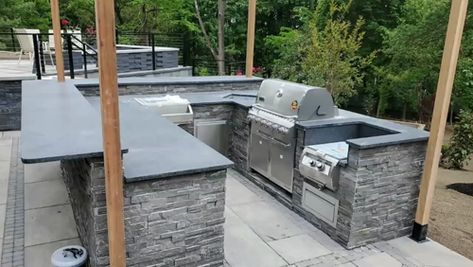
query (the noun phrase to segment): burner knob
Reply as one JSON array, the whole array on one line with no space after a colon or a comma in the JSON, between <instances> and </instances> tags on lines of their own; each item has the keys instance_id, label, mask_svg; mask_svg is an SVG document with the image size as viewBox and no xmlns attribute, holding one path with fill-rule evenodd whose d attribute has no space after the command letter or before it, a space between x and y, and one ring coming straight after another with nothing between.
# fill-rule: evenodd
<instances>
[{"instance_id":1,"label":"burner knob","mask_svg":"<svg viewBox=\"0 0 473 267\"><path fill-rule=\"evenodd\" d=\"M318 162L317 161L316 166L319 171L323 171L325 169L325 165L320 162Z\"/></svg>"}]
</instances>

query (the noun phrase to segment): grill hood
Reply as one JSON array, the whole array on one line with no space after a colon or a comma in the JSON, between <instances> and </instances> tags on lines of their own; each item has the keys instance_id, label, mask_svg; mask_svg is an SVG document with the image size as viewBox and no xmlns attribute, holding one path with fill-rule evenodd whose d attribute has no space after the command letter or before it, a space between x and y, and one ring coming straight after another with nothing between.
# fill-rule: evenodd
<instances>
[{"instance_id":1,"label":"grill hood","mask_svg":"<svg viewBox=\"0 0 473 267\"><path fill-rule=\"evenodd\" d=\"M299 121L322 119L334 117L338 114L338 110L334 103L333 99L329 92L325 89L276 79L265 79L261 85L257 97L256 106L261 108L287 117L291 117Z\"/></svg>"}]
</instances>

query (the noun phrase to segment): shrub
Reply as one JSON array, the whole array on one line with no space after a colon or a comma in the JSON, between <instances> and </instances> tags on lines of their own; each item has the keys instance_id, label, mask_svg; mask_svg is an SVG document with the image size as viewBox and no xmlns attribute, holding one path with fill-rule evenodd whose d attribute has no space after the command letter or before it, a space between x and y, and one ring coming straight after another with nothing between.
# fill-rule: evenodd
<instances>
[{"instance_id":1,"label":"shrub","mask_svg":"<svg viewBox=\"0 0 473 267\"><path fill-rule=\"evenodd\" d=\"M451 140L447 147L446 145L443 150L443 154L442 165L448 168L460 169L470 160L473 153L473 112L469 112L461 110L458 117L458 121L454 127L454 132Z\"/></svg>"}]
</instances>

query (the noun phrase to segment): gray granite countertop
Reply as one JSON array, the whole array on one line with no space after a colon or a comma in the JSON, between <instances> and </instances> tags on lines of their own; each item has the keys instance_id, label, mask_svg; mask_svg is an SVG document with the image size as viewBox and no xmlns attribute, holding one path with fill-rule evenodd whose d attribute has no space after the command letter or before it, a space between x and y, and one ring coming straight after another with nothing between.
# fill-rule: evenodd
<instances>
[{"instance_id":1,"label":"gray granite countertop","mask_svg":"<svg viewBox=\"0 0 473 267\"><path fill-rule=\"evenodd\" d=\"M224 169L233 165L231 161L199 140L161 116L155 109L141 105L133 99L126 96L120 96L120 110L121 136L125 144L129 147L129 151L124 156L124 172L126 182L131 182L143 180L168 177L213 170ZM99 97L91 97L87 99L94 106L98 113L100 108Z\"/></svg>"},{"instance_id":2,"label":"gray granite countertop","mask_svg":"<svg viewBox=\"0 0 473 267\"><path fill-rule=\"evenodd\" d=\"M100 116L70 81L60 83L50 80L24 81L22 85L22 108L21 131L21 158L24 163L33 163L67 159L103 156L103 151Z\"/></svg>"},{"instance_id":3,"label":"gray granite countertop","mask_svg":"<svg viewBox=\"0 0 473 267\"><path fill-rule=\"evenodd\" d=\"M60 84L56 81L29 81L23 83L21 155L23 163L33 163L60 160L103 156L102 134L101 129L99 97L86 100L70 80ZM124 156L125 182L131 182L149 179L154 179L222 169L232 166L232 162L222 155L164 118L157 112L141 105L136 102L120 98L121 137Z\"/></svg>"}]
</instances>

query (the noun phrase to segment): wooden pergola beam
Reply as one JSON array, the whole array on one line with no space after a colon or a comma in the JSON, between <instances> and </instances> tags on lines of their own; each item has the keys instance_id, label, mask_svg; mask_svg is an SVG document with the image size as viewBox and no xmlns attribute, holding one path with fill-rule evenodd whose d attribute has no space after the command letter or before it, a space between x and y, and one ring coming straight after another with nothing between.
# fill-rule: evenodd
<instances>
[{"instance_id":1,"label":"wooden pergola beam","mask_svg":"<svg viewBox=\"0 0 473 267\"><path fill-rule=\"evenodd\" d=\"M460 48L464 25L466 19L468 0L452 0L451 10L445 43L435 102L430 134L425 162L423 175L421 183L415 222L412 234L412 238L417 241L422 241L426 239L427 231L433 199L441 154L441 152L450 103L452 91Z\"/></svg>"},{"instance_id":2,"label":"wooden pergola beam","mask_svg":"<svg viewBox=\"0 0 473 267\"><path fill-rule=\"evenodd\" d=\"M115 34L115 21L114 0L95 0L97 35L100 91L102 123L104 158L106 199L107 209L108 240L109 248L110 266L119 267L123 267L126 265L124 220L123 213L123 186L122 157L120 139L119 106L118 101L118 91L116 53Z\"/></svg>"},{"instance_id":3,"label":"wooden pergola beam","mask_svg":"<svg viewBox=\"0 0 473 267\"><path fill-rule=\"evenodd\" d=\"M246 63L245 75L250 78L253 76L253 67L254 55L255 33L256 11L256 0L249 0L248 5L248 14L247 37L247 42Z\"/></svg>"},{"instance_id":4,"label":"wooden pergola beam","mask_svg":"<svg viewBox=\"0 0 473 267\"><path fill-rule=\"evenodd\" d=\"M59 82L64 82L65 80L64 64L62 47L61 26L60 21L59 0L51 0L50 4L51 6L51 16L53 29L54 39L55 52L56 66L57 78Z\"/></svg>"}]
</instances>

